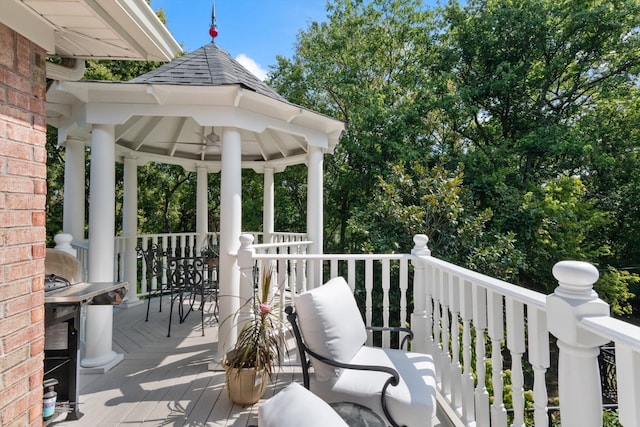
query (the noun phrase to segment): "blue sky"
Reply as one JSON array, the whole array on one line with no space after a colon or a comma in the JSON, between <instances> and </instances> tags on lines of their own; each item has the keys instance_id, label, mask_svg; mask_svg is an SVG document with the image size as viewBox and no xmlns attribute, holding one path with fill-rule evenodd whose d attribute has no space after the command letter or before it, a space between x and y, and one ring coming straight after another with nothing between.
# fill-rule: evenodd
<instances>
[{"instance_id":1,"label":"blue sky","mask_svg":"<svg viewBox=\"0 0 640 427\"><path fill-rule=\"evenodd\" d=\"M297 33L301 30L307 28L310 21L326 21L326 0L216 0L216 21L219 34L215 43L222 48L260 78L264 78L270 66L276 64L276 55L291 57ZM151 6L153 10L164 9L168 27L177 42L181 44L184 50L190 52L210 43L209 28L211 20L212 0L151 0Z\"/></svg>"}]
</instances>

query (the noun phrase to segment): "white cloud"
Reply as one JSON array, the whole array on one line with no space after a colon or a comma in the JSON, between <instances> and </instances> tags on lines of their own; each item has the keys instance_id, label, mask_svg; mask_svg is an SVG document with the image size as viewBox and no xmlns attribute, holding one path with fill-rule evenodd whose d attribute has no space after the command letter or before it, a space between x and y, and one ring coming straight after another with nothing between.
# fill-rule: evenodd
<instances>
[{"instance_id":1,"label":"white cloud","mask_svg":"<svg viewBox=\"0 0 640 427\"><path fill-rule=\"evenodd\" d=\"M267 71L263 68L251 58L243 54L239 54L235 59L248 70L258 78L263 81L267 78Z\"/></svg>"}]
</instances>

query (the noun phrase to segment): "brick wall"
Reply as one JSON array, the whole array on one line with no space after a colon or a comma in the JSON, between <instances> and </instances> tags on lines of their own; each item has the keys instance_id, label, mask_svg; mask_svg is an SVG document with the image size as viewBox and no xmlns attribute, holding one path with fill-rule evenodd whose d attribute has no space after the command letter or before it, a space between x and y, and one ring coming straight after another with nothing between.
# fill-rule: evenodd
<instances>
[{"instance_id":1,"label":"brick wall","mask_svg":"<svg viewBox=\"0 0 640 427\"><path fill-rule=\"evenodd\" d=\"M46 139L45 96L46 88L45 51L0 23L0 391L0 426L42 426L42 396L44 329L44 295L43 288L45 243Z\"/></svg>"}]
</instances>

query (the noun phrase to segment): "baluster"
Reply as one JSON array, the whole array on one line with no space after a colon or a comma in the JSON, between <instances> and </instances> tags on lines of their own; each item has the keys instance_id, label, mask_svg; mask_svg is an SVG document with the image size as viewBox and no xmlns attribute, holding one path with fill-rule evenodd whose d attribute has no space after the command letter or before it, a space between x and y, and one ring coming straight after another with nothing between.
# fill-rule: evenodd
<instances>
[{"instance_id":1,"label":"baluster","mask_svg":"<svg viewBox=\"0 0 640 427\"><path fill-rule=\"evenodd\" d=\"M640 391L638 386L640 383L640 369L637 368L640 366L640 353L627 344L620 342L615 342L616 360L616 369L618 392L619 414L621 425L628 426L640 426L640 405L637 404L640 400Z\"/></svg>"},{"instance_id":2,"label":"baluster","mask_svg":"<svg viewBox=\"0 0 640 427\"><path fill-rule=\"evenodd\" d=\"M382 281L383 303L383 327L389 327L389 308L390 302L389 298L390 280L390 263L388 259L384 259L382 262ZM382 347L386 348L390 348L390 332L385 330L382 334Z\"/></svg>"},{"instance_id":3,"label":"baluster","mask_svg":"<svg viewBox=\"0 0 640 427\"><path fill-rule=\"evenodd\" d=\"M545 376L550 364L549 335L547 324L546 312L542 310L529 306L528 309L528 321L527 325L528 335L528 357L533 369L534 375L533 393L534 395L534 419L536 427L541 427L548 426L548 419L547 408L548 396Z\"/></svg>"},{"instance_id":4,"label":"baluster","mask_svg":"<svg viewBox=\"0 0 640 427\"><path fill-rule=\"evenodd\" d=\"M513 403L514 417L512 427L525 427L524 414L524 409L525 405L524 398L524 380L522 364L522 358L526 348L525 345L524 304L507 297L506 302L507 347L510 351L512 360L511 367L512 401Z\"/></svg>"},{"instance_id":5,"label":"baluster","mask_svg":"<svg viewBox=\"0 0 640 427\"><path fill-rule=\"evenodd\" d=\"M370 259L365 259L365 289L366 293L365 314L365 323L368 327L372 325L372 301L373 279L373 261ZM367 341L369 345L372 345L372 336L371 332L369 332Z\"/></svg>"},{"instance_id":6,"label":"baluster","mask_svg":"<svg viewBox=\"0 0 640 427\"><path fill-rule=\"evenodd\" d=\"M449 345L450 343L449 308L450 304L449 299L450 276L448 272L442 271L441 281L439 287L439 295L441 302L441 331L442 337L441 341L442 345L442 367L444 368L442 372L442 393L451 400L452 385L451 368L452 359Z\"/></svg>"},{"instance_id":7,"label":"baluster","mask_svg":"<svg viewBox=\"0 0 640 427\"><path fill-rule=\"evenodd\" d=\"M347 262L348 273L347 274L347 281L353 292L355 288L356 278L356 261L353 259L349 259Z\"/></svg>"},{"instance_id":8,"label":"baluster","mask_svg":"<svg viewBox=\"0 0 640 427\"><path fill-rule=\"evenodd\" d=\"M472 372L472 351L471 326L471 320L473 316L473 303L472 286L471 282L465 280L463 282L460 294L461 302L460 308L461 308L460 314L463 323L462 340L463 373L462 378L461 390L462 398L462 414L465 425L470 426L475 425L474 384L474 380Z\"/></svg>"},{"instance_id":9,"label":"baluster","mask_svg":"<svg viewBox=\"0 0 640 427\"><path fill-rule=\"evenodd\" d=\"M148 288L151 284L148 283L147 272L147 263L146 259L143 259L142 267L141 282L140 280L141 288L141 294L145 295L148 291ZM148 240L143 237L140 248L146 253L148 249Z\"/></svg>"},{"instance_id":10,"label":"baluster","mask_svg":"<svg viewBox=\"0 0 640 427\"><path fill-rule=\"evenodd\" d=\"M400 299L400 311L399 326L403 327L407 326L407 301L408 279L408 262L406 258L400 259L400 273L399 277ZM406 334L401 333L398 338L400 343Z\"/></svg>"},{"instance_id":11,"label":"baluster","mask_svg":"<svg viewBox=\"0 0 640 427\"><path fill-rule=\"evenodd\" d=\"M441 293L441 270L435 267L433 269L433 325L434 347L433 357L437 368L436 373L439 382L443 383L443 363L441 335L440 321L441 305L440 295Z\"/></svg>"},{"instance_id":12,"label":"baluster","mask_svg":"<svg viewBox=\"0 0 640 427\"><path fill-rule=\"evenodd\" d=\"M491 342L492 386L493 386L493 403L491 406L491 426L506 426L507 422L507 415L503 400L503 391L504 387L502 373L503 375L502 341L504 337L503 302L503 296L496 292L488 290L487 295L488 327L488 331Z\"/></svg>"},{"instance_id":13,"label":"baluster","mask_svg":"<svg viewBox=\"0 0 640 427\"><path fill-rule=\"evenodd\" d=\"M334 260L336 259L330 261L330 278L333 278L338 276L338 270L339 272L338 265L338 260Z\"/></svg>"},{"instance_id":14,"label":"baluster","mask_svg":"<svg viewBox=\"0 0 640 427\"><path fill-rule=\"evenodd\" d=\"M473 285L473 321L476 331L476 366L477 382L475 395L476 411L476 420L478 426L490 426L489 403L489 394L486 385L486 378L485 333L487 326L487 290L477 285Z\"/></svg>"},{"instance_id":15,"label":"baluster","mask_svg":"<svg viewBox=\"0 0 640 427\"><path fill-rule=\"evenodd\" d=\"M454 276L449 284L449 297L451 317L451 324L450 328L452 361L451 366L451 402L456 410L461 409L462 405L461 389L462 379L462 371L459 359L460 347L460 335L459 328L460 322L459 318L460 306L460 277Z\"/></svg>"}]
</instances>

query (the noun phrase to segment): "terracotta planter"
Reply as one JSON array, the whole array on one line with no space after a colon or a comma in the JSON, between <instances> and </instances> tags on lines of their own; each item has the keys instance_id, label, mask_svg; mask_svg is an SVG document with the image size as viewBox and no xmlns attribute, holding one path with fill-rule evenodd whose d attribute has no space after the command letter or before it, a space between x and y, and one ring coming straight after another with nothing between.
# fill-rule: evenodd
<instances>
[{"instance_id":1,"label":"terracotta planter","mask_svg":"<svg viewBox=\"0 0 640 427\"><path fill-rule=\"evenodd\" d=\"M226 368L226 378L228 393L230 400L236 404L243 406L251 405L255 403L263 396L268 378L268 374L266 370L258 371L254 368L245 368L241 369L231 368Z\"/></svg>"}]
</instances>

